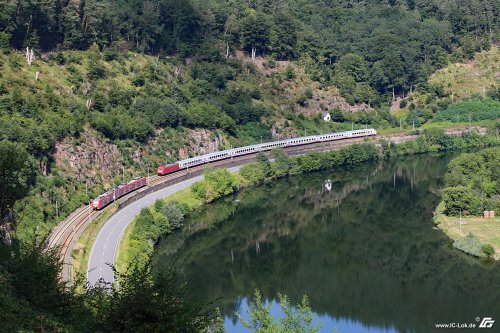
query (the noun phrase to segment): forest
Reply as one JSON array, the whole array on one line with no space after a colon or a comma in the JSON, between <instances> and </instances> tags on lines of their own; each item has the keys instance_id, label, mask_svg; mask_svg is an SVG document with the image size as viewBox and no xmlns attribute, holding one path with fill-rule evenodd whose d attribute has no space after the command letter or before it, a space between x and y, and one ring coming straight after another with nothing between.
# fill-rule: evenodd
<instances>
[{"instance_id":1,"label":"forest","mask_svg":"<svg viewBox=\"0 0 500 333\"><path fill-rule=\"evenodd\" d=\"M130 0L42 1L38 0L24 1L7 0L0 3L0 48L14 47L19 50L29 46L40 52L74 49L86 50L95 42L101 49L116 50L127 50L162 56L188 57L217 63L242 48L253 57L267 55L279 60L294 60L309 57L315 66L315 75L318 80L333 82L351 101L379 104L381 96L389 92L400 95L410 93L414 86L425 81L430 74L448 62L472 58L475 52L489 48L498 38L499 5L496 0L463 0L455 1L433 0L371 0L365 1L285 0L218 0L162 0L158 1Z\"/></svg>"}]
</instances>

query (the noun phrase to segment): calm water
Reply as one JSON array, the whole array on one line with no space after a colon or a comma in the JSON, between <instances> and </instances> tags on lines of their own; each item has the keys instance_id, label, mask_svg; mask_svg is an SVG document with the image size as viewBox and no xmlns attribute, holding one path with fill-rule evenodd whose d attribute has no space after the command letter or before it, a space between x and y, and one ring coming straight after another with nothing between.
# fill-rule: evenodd
<instances>
[{"instance_id":1,"label":"calm water","mask_svg":"<svg viewBox=\"0 0 500 333\"><path fill-rule=\"evenodd\" d=\"M294 303L299 301L304 294L308 295L312 309L322 323L322 332L332 332L335 327L340 332L420 332L445 331L433 328L435 323L461 322L476 323L476 318L489 316L497 320L494 330L500 328L500 265L470 258L453 249L449 240L432 224L432 212L438 201L437 193L451 155L425 156L364 166L351 170L337 170L293 177L245 191L216 203L191 218L191 228L162 239L154 256L155 266L169 265L176 259L183 276L202 300L216 302L223 310L229 332L246 332L232 315L236 311L244 314L248 299L257 287L272 306L273 313L280 315L276 302L278 292L288 294Z\"/></svg>"}]
</instances>

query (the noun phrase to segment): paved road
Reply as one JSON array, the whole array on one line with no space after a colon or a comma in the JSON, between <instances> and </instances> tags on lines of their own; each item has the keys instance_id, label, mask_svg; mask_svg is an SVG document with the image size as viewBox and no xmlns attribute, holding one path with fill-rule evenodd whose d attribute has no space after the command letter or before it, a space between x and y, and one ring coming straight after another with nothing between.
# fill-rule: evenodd
<instances>
[{"instance_id":1,"label":"paved road","mask_svg":"<svg viewBox=\"0 0 500 333\"><path fill-rule=\"evenodd\" d=\"M157 200L172 194L188 187L194 183L203 179L203 174L150 194L134 202L120 210L106 222L100 231L95 241L89 258L87 276L87 282L94 286L102 278L104 282L113 282L114 276L110 265L114 263L119 243L125 229L140 212L144 208L152 205ZM234 172L238 171L240 167L227 168L230 172Z\"/></svg>"}]
</instances>

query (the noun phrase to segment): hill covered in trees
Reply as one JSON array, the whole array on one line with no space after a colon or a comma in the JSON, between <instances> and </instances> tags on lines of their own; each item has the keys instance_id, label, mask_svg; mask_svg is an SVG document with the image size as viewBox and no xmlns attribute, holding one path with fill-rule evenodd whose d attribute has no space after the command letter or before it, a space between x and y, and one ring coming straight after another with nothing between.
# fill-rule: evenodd
<instances>
[{"instance_id":1,"label":"hill covered in trees","mask_svg":"<svg viewBox=\"0 0 500 333\"><path fill-rule=\"evenodd\" d=\"M371 126L381 129L418 126L431 121L461 122L495 119L499 117L498 51L495 45L498 34L498 7L496 2L480 1L228 1L174 0L152 1L88 1L5 1L0 4L0 140L7 176L2 179L2 216L18 223L18 238L30 239L37 233L46 234L55 223L84 202L126 178L153 171L158 164L201 153L262 141L325 131L334 131ZM29 66L24 57L25 47L34 50L34 61ZM334 122L324 123L318 115L329 111ZM468 62L463 65L444 66L451 62ZM397 106L398 112L388 112L391 104ZM468 80L471 75L485 80ZM473 88L461 82L474 82ZM15 204L17 215L11 213ZM464 98L472 100L456 103Z\"/></svg>"},{"instance_id":2,"label":"hill covered in trees","mask_svg":"<svg viewBox=\"0 0 500 333\"><path fill-rule=\"evenodd\" d=\"M401 95L413 90L414 86L425 81L432 72L446 65L449 60L455 61L472 58L475 52L489 48L498 36L498 20L500 8L495 0L464 0L456 1L434 0L387 0L351 1L231 0L173 0L151 1L136 0L38 1L12 1L3 1L0 8L2 15L0 22L0 47L5 48L9 46L19 49L29 46L41 52L68 49L87 49L96 42L101 49L134 51L163 56L191 57L216 62L233 55L239 48L246 51L253 57L267 55L279 60L309 59L316 80L338 85L342 93L352 102L365 102L378 106L388 92Z\"/></svg>"}]
</instances>

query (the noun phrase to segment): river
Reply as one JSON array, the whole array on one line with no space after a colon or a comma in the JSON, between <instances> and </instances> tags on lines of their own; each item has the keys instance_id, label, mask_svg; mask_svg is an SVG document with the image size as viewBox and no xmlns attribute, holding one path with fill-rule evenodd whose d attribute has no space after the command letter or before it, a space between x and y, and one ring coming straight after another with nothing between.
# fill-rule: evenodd
<instances>
[{"instance_id":1,"label":"river","mask_svg":"<svg viewBox=\"0 0 500 333\"><path fill-rule=\"evenodd\" d=\"M161 239L153 258L155 267L170 265L175 261L180 268L182 276L202 301L214 301L222 310L228 332L247 332L236 319L233 312L238 311L245 317L247 301L257 287L271 306L272 312L279 317L278 293L285 293L295 304L305 295L309 296L310 307L322 325L321 332L422 332L444 331L435 327L435 323L480 323L476 320L491 316L500 327L500 265L466 256L453 248L451 242L432 222L433 211L439 200L438 192L452 154L438 154L413 157L365 165L349 170L335 170L291 177L240 192L208 206L189 218L190 227Z\"/></svg>"}]
</instances>

